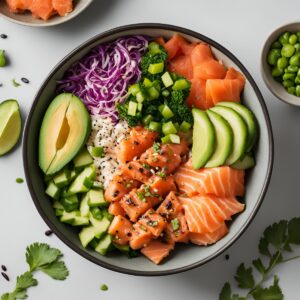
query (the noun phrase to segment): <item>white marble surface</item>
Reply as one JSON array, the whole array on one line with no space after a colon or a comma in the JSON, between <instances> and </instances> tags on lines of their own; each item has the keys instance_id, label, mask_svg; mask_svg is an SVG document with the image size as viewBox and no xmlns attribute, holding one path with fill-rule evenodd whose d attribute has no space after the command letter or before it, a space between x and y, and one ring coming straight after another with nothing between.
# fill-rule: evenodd
<instances>
[{"instance_id":1,"label":"white marble surface","mask_svg":"<svg viewBox=\"0 0 300 300\"><path fill-rule=\"evenodd\" d=\"M76 19L64 25L52 28L39 29L19 26L0 19L0 33L7 33L9 38L5 40L0 39L0 49L6 49L10 60L10 66L0 70L0 82L4 84L0 89L0 99L18 98L25 119L28 113L35 94L39 86L52 67L72 49L90 37L107 29L126 24L142 22L155 22L168 23L186 27L204 34L218 41L235 54L245 65L254 77L264 96L271 116L275 140L275 161L272 179L266 198L254 221L242 237L226 252L230 254L230 260L226 261L222 256L200 268L184 273L172 276L151 278L134 277L111 272L89 262L72 251L54 236L47 237L43 234L47 228L34 206L25 183L20 185L15 182L16 177L24 177L20 144L13 153L0 159L0 264L5 264L9 269L8 273L13 280L16 275L26 270L24 254L26 245L36 241L44 241L60 248L65 255L66 262L71 272L70 277L64 282L57 282L39 274L39 286L29 291L29 299L44 300L58 299L79 300L86 299L90 300L103 299L117 300L141 299L145 300L162 299L212 300L218 298L219 291L225 281L233 278L235 269L241 261L250 262L257 254L257 242L264 228L273 221L300 215L299 179L300 159L299 161L300 145L299 133L300 110L282 103L275 99L267 89L262 81L259 69L260 52L264 39L272 29L282 24L299 18L300 3L296 0L277 1L271 0L182 0L95 0L92 6ZM287 300L300 299L299 278L300 260L277 268L282 287ZM11 85L11 78L18 79L23 76L28 77L32 83L16 88ZM13 285L0 278L0 293L10 290ZM99 287L103 282L109 285L109 292L100 292Z\"/></svg>"}]
</instances>

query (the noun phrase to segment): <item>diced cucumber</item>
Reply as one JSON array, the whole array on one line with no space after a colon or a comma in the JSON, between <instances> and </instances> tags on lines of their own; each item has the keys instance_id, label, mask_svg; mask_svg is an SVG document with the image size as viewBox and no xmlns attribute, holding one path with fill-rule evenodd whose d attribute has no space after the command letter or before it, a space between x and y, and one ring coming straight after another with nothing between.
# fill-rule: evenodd
<instances>
[{"instance_id":1,"label":"diced cucumber","mask_svg":"<svg viewBox=\"0 0 300 300\"><path fill-rule=\"evenodd\" d=\"M233 141L233 135L232 130L230 126L226 120L215 112L208 110L207 112L208 116L214 127L215 131L215 149L213 154L210 158L208 162L206 163L205 167L209 168L216 167L223 165L230 154L231 154Z\"/></svg>"},{"instance_id":2,"label":"diced cucumber","mask_svg":"<svg viewBox=\"0 0 300 300\"><path fill-rule=\"evenodd\" d=\"M164 89L162 92L162 96L167 97L171 94L170 93L167 89Z\"/></svg>"},{"instance_id":3,"label":"diced cucumber","mask_svg":"<svg viewBox=\"0 0 300 300\"><path fill-rule=\"evenodd\" d=\"M95 238L88 244L91 246L91 247L95 249L98 245L99 241L99 239Z\"/></svg>"},{"instance_id":4,"label":"diced cucumber","mask_svg":"<svg viewBox=\"0 0 300 300\"><path fill-rule=\"evenodd\" d=\"M159 122L151 121L149 124L148 129L152 131L160 132L161 130L161 124Z\"/></svg>"},{"instance_id":5,"label":"diced cucumber","mask_svg":"<svg viewBox=\"0 0 300 300\"><path fill-rule=\"evenodd\" d=\"M137 108L138 111L142 111L143 105L142 103L138 103Z\"/></svg>"},{"instance_id":6,"label":"diced cucumber","mask_svg":"<svg viewBox=\"0 0 300 300\"><path fill-rule=\"evenodd\" d=\"M233 109L242 117L245 122L247 126L248 132L248 136L247 147L246 152L250 152L255 144L258 137L258 131L259 131L257 122L255 117L251 110L250 110L242 104L233 102L219 102L218 105L228 107Z\"/></svg>"},{"instance_id":7,"label":"diced cucumber","mask_svg":"<svg viewBox=\"0 0 300 300\"><path fill-rule=\"evenodd\" d=\"M233 145L231 153L227 159L225 163L229 165L233 164L241 158L245 152L247 147L247 141L248 133L247 126L242 117L234 110L228 107L222 106L216 106L210 109L220 115L228 122L232 130L233 134Z\"/></svg>"},{"instance_id":8,"label":"diced cucumber","mask_svg":"<svg viewBox=\"0 0 300 300\"><path fill-rule=\"evenodd\" d=\"M171 143L180 144L180 137L178 135L174 134L170 134L169 136Z\"/></svg>"},{"instance_id":9,"label":"diced cucumber","mask_svg":"<svg viewBox=\"0 0 300 300\"><path fill-rule=\"evenodd\" d=\"M84 147L79 153L73 160L74 165L75 169L80 169L89 165L93 163L93 159L92 157L86 148Z\"/></svg>"},{"instance_id":10,"label":"diced cucumber","mask_svg":"<svg viewBox=\"0 0 300 300\"><path fill-rule=\"evenodd\" d=\"M140 93L140 87L138 83L136 84L131 85L128 89L128 92L133 95L136 96L139 91Z\"/></svg>"},{"instance_id":11,"label":"diced cucumber","mask_svg":"<svg viewBox=\"0 0 300 300\"><path fill-rule=\"evenodd\" d=\"M181 90L186 89L190 87L190 83L185 79L178 79L178 81L177 79L172 87L173 90Z\"/></svg>"},{"instance_id":12,"label":"diced cucumber","mask_svg":"<svg viewBox=\"0 0 300 300\"><path fill-rule=\"evenodd\" d=\"M92 165L87 167L78 175L70 186L68 192L69 194L73 194L87 192L89 190L84 184L85 179L87 178L91 180L95 180L96 174L96 170L94 165Z\"/></svg>"},{"instance_id":13,"label":"diced cucumber","mask_svg":"<svg viewBox=\"0 0 300 300\"><path fill-rule=\"evenodd\" d=\"M94 183L94 180L93 180L89 178L85 178L83 182L83 184L86 188L91 189Z\"/></svg>"},{"instance_id":14,"label":"diced cucumber","mask_svg":"<svg viewBox=\"0 0 300 300\"><path fill-rule=\"evenodd\" d=\"M90 212L90 208L88 204L88 196L86 193L82 198L80 205L80 213L82 217L89 217Z\"/></svg>"},{"instance_id":15,"label":"diced cucumber","mask_svg":"<svg viewBox=\"0 0 300 300\"><path fill-rule=\"evenodd\" d=\"M90 210L91 213L94 218L98 220L101 220L103 216L102 213L101 209L98 207L92 207Z\"/></svg>"},{"instance_id":16,"label":"diced cucumber","mask_svg":"<svg viewBox=\"0 0 300 300\"><path fill-rule=\"evenodd\" d=\"M149 99L152 100L159 98L160 93L159 92L156 87L153 86L149 88L148 91L149 95Z\"/></svg>"},{"instance_id":17,"label":"diced cucumber","mask_svg":"<svg viewBox=\"0 0 300 300\"><path fill-rule=\"evenodd\" d=\"M170 108L165 104L164 104L161 110L160 110L162 115L165 119L169 119L173 117L174 115L174 114Z\"/></svg>"},{"instance_id":18,"label":"diced cucumber","mask_svg":"<svg viewBox=\"0 0 300 300\"><path fill-rule=\"evenodd\" d=\"M100 220L95 219L93 216L90 216L90 221L93 226L95 230L94 233L96 238L100 238L108 229L110 225L110 220L105 217L104 217Z\"/></svg>"},{"instance_id":19,"label":"diced cucumber","mask_svg":"<svg viewBox=\"0 0 300 300\"><path fill-rule=\"evenodd\" d=\"M142 92L138 92L136 95L136 99L138 103L142 103L145 99L144 94L143 96Z\"/></svg>"},{"instance_id":20,"label":"diced cucumber","mask_svg":"<svg viewBox=\"0 0 300 300\"><path fill-rule=\"evenodd\" d=\"M149 125L149 123L155 118L151 115L146 115L143 119L142 121L144 125Z\"/></svg>"},{"instance_id":21,"label":"diced cucumber","mask_svg":"<svg viewBox=\"0 0 300 300\"><path fill-rule=\"evenodd\" d=\"M88 205L91 207L97 207L95 206L106 207L108 204L109 203L105 201L103 193L103 190L96 190L92 189L87 193L88 197Z\"/></svg>"},{"instance_id":22,"label":"diced cucumber","mask_svg":"<svg viewBox=\"0 0 300 300\"><path fill-rule=\"evenodd\" d=\"M80 213L79 211L75 211L69 212L64 211L60 219L61 222L70 224L72 225L76 217L80 217Z\"/></svg>"},{"instance_id":23,"label":"diced cucumber","mask_svg":"<svg viewBox=\"0 0 300 300\"><path fill-rule=\"evenodd\" d=\"M143 82L143 85L147 88L153 87L152 86L152 81L147 78L145 78Z\"/></svg>"},{"instance_id":24,"label":"diced cucumber","mask_svg":"<svg viewBox=\"0 0 300 300\"><path fill-rule=\"evenodd\" d=\"M175 134L177 133L177 130L172 121L170 121L168 122L163 124L162 127L162 131L164 135Z\"/></svg>"},{"instance_id":25,"label":"diced cucumber","mask_svg":"<svg viewBox=\"0 0 300 300\"><path fill-rule=\"evenodd\" d=\"M151 42L150 44L149 42L148 49L149 47L149 52L153 55L161 53L161 50L159 44L155 42Z\"/></svg>"},{"instance_id":26,"label":"diced cucumber","mask_svg":"<svg viewBox=\"0 0 300 300\"><path fill-rule=\"evenodd\" d=\"M63 215L64 209L55 209L55 215L58 217Z\"/></svg>"},{"instance_id":27,"label":"diced cucumber","mask_svg":"<svg viewBox=\"0 0 300 300\"><path fill-rule=\"evenodd\" d=\"M102 147L92 147L91 149L91 153L93 157L103 157L104 155L104 148Z\"/></svg>"},{"instance_id":28,"label":"diced cucumber","mask_svg":"<svg viewBox=\"0 0 300 300\"><path fill-rule=\"evenodd\" d=\"M66 212L70 212L75 210L78 209L79 203L78 197L76 194L68 197L66 197L61 199L61 203L63 206Z\"/></svg>"},{"instance_id":29,"label":"diced cucumber","mask_svg":"<svg viewBox=\"0 0 300 300\"><path fill-rule=\"evenodd\" d=\"M179 131L184 132L188 132L192 126L191 124L185 121L183 121L180 126Z\"/></svg>"},{"instance_id":30,"label":"diced cucumber","mask_svg":"<svg viewBox=\"0 0 300 300\"><path fill-rule=\"evenodd\" d=\"M86 248L91 241L95 238L95 227L91 226L83 228L80 232L79 235L79 236L81 243L84 248Z\"/></svg>"},{"instance_id":31,"label":"diced cucumber","mask_svg":"<svg viewBox=\"0 0 300 300\"><path fill-rule=\"evenodd\" d=\"M46 183L50 183L48 182L51 181L53 179L53 175L44 175L44 180Z\"/></svg>"},{"instance_id":32,"label":"diced cucumber","mask_svg":"<svg viewBox=\"0 0 300 300\"><path fill-rule=\"evenodd\" d=\"M167 88L173 85L173 81L171 76L169 72L165 72L161 77L163 83L166 88Z\"/></svg>"},{"instance_id":33,"label":"diced cucumber","mask_svg":"<svg viewBox=\"0 0 300 300\"><path fill-rule=\"evenodd\" d=\"M76 217L75 218L72 224L74 226L84 226L89 225L89 218L87 217L78 216Z\"/></svg>"},{"instance_id":34,"label":"diced cucumber","mask_svg":"<svg viewBox=\"0 0 300 300\"><path fill-rule=\"evenodd\" d=\"M122 253L126 255L129 258L131 258L139 256L139 252L131 249L129 246L130 245L119 245L115 243L114 242L113 246Z\"/></svg>"},{"instance_id":35,"label":"diced cucumber","mask_svg":"<svg viewBox=\"0 0 300 300\"><path fill-rule=\"evenodd\" d=\"M237 169L241 169L243 170L251 168L255 166L255 160L253 156L249 153L248 153L241 159L234 163L231 167Z\"/></svg>"},{"instance_id":36,"label":"diced cucumber","mask_svg":"<svg viewBox=\"0 0 300 300\"><path fill-rule=\"evenodd\" d=\"M72 170L70 173L69 183L70 182L72 182L77 176L77 174L75 170Z\"/></svg>"},{"instance_id":37,"label":"diced cucumber","mask_svg":"<svg viewBox=\"0 0 300 300\"><path fill-rule=\"evenodd\" d=\"M112 243L112 236L108 234L101 239L99 243L95 249L96 252L102 255L106 255Z\"/></svg>"},{"instance_id":38,"label":"diced cucumber","mask_svg":"<svg viewBox=\"0 0 300 300\"><path fill-rule=\"evenodd\" d=\"M58 200L60 195L60 190L55 184L53 181L50 181L45 192L48 195L52 198L56 200Z\"/></svg>"},{"instance_id":39,"label":"diced cucumber","mask_svg":"<svg viewBox=\"0 0 300 300\"><path fill-rule=\"evenodd\" d=\"M194 169L198 169L204 166L210 158L214 151L215 147L215 133L213 125L210 120L206 112L202 111L199 109L193 108L192 112L194 120L193 136L192 157L192 165Z\"/></svg>"},{"instance_id":40,"label":"diced cucumber","mask_svg":"<svg viewBox=\"0 0 300 300\"><path fill-rule=\"evenodd\" d=\"M62 170L53 177L53 181L58 188L62 188L68 185L69 183L70 175L70 171L67 169L65 168Z\"/></svg>"},{"instance_id":41,"label":"diced cucumber","mask_svg":"<svg viewBox=\"0 0 300 300\"><path fill-rule=\"evenodd\" d=\"M64 209L63 205L58 201L55 201L53 204L53 208L56 209Z\"/></svg>"},{"instance_id":42,"label":"diced cucumber","mask_svg":"<svg viewBox=\"0 0 300 300\"><path fill-rule=\"evenodd\" d=\"M103 217L107 218L110 222L113 220L114 216L113 215L109 213L107 209L103 209L102 211Z\"/></svg>"},{"instance_id":43,"label":"diced cucumber","mask_svg":"<svg viewBox=\"0 0 300 300\"><path fill-rule=\"evenodd\" d=\"M180 126L178 122L174 122L176 123L173 123L178 133L179 129L180 131Z\"/></svg>"},{"instance_id":44,"label":"diced cucumber","mask_svg":"<svg viewBox=\"0 0 300 300\"><path fill-rule=\"evenodd\" d=\"M158 62L160 63L151 64L149 65L148 70L149 73L155 75L153 74L157 74L160 73L164 71L164 62Z\"/></svg>"},{"instance_id":45,"label":"diced cucumber","mask_svg":"<svg viewBox=\"0 0 300 300\"><path fill-rule=\"evenodd\" d=\"M134 116L136 115L137 107L138 104L136 102L130 101L129 100L128 108L128 112L127 110L128 115Z\"/></svg>"}]
</instances>

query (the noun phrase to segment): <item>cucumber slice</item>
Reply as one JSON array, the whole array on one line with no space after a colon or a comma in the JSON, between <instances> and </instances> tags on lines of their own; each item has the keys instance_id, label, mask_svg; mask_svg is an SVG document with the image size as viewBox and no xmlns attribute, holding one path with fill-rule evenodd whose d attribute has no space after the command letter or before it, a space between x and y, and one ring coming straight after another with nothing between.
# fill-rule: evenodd
<instances>
[{"instance_id":1,"label":"cucumber slice","mask_svg":"<svg viewBox=\"0 0 300 300\"><path fill-rule=\"evenodd\" d=\"M238 113L239 113L245 122L247 126L248 132L248 139L246 152L250 152L255 144L257 140L259 132L258 124L254 115L251 110L250 110L242 104L233 102L221 102L217 104L219 105L217 106L223 106L228 107L233 109Z\"/></svg>"},{"instance_id":2,"label":"cucumber slice","mask_svg":"<svg viewBox=\"0 0 300 300\"><path fill-rule=\"evenodd\" d=\"M213 154L209 160L206 164L205 167L209 168L216 167L223 165L230 154L232 150L233 139L233 135L231 127L225 119L216 113L212 111L208 110L207 113L214 127L215 131L215 149Z\"/></svg>"},{"instance_id":3,"label":"cucumber slice","mask_svg":"<svg viewBox=\"0 0 300 300\"><path fill-rule=\"evenodd\" d=\"M89 165L93 163L93 159L92 157L86 148L84 147L79 153L73 160L74 165L75 169L80 169Z\"/></svg>"},{"instance_id":4,"label":"cucumber slice","mask_svg":"<svg viewBox=\"0 0 300 300\"><path fill-rule=\"evenodd\" d=\"M88 192L88 205L91 207L95 207L99 206L102 207L106 207L108 204L109 203L105 201L103 193L103 190L95 190L93 189Z\"/></svg>"},{"instance_id":5,"label":"cucumber slice","mask_svg":"<svg viewBox=\"0 0 300 300\"><path fill-rule=\"evenodd\" d=\"M61 222L65 223L70 224L72 225L75 219L75 218L80 217L80 215L79 211L75 211L69 212L63 211L63 213L60 219Z\"/></svg>"},{"instance_id":6,"label":"cucumber slice","mask_svg":"<svg viewBox=\"0 0 300 300\"><path fill-rule=\"evenodd\" d=\"M68 185L69 183L70 175L70 171L65 168L66 169L61 170L58 174L53 177L53 180L54 182L57 187L62 188Z\"/></svg>"},{"instance_id":7,"label":"cucumber slice","mask_svg":"<svg viewBox=\"0 0 300 300\"><path fill-rule=\"evenodd\" d=\"M82 198L80 205L80 213L82 217L88 217L90 213L88 202L88 196L86 193Z\"/></svg>"},{"instance_id":8,"label":"cucumber slice","mask_svg":"<svg viewBox=\"0 0 300 300\"><path fill-rule=\"evenodd\" d=\"M230 166L233 168L238 169L239 169L243 170L251 168L255 166L255 161L254 157L250 154L246 154L242 159L237 161L237 162Z\"/></svg>"},{"instance_id":9,"label":"cucumber slice","mask_svg":"<svg viewBox=\"0 0 300 300\"><path fill-rule=\"evenodd\" d=\"M94 233L95 233L94 237L99 238L101 238L105 232L107 232L108 229L110 225L110 221L105 217L103 217L100 221L96 219L92 216L90 218L90 222L91 222L95 230Z\"/></svg>"},{"instance_id":10,"label":"cucumber slice","mask_svg":"<svg viewBox=\"0 0 300 300\"><path fill-rule=\"evenodd\" d=\"M51 180L48 185L46 191L44 192L52 198L56 200L58 200L60 195L60 190L55 184L52 180Z\"/></svg>"},{"instance_id":11,"label":"cucumber slice","mask_svg":"<svg viewBox=\"0 0 300 300\"><path fill-rule=\"evenodd\" d=\"M106 255L112 243L112 236L108 234L101 239L99 243L95 249L95 251L102 255Z\"/></svg>"},{"instance_id":12,"label":"cucumber slice","mask_svg":"<svg viewBox=\"0 0 300 300\"><path fill-rule=\"evenodd\" d=\"M89 218L80 216L76 216L72 224L72 226L84 226L89 225Z\"/></svg>"},{"instance_id":13,"label":"cucumber slice","mask_svg":"<svg viewBox=\"0 0 300 300\"><path fill-rule=\"evenodd\" d=\"M91 241L95 238L95 228L93 226L89 226L84 228L80 231L79 236L81 243L84 248L86 248Z\"/></svg>"},{"instance_id":14,"label":"cucumber slice","mask_svg":"<svg viewBox=\"0 0 300 300\"><path fill-rule=\"evenodd\" d=\"M233 134L233 146L232 151L225 163L226 165L230 165L234 163L242 157L246 150L247 144L247 135L248 137L247 127L244 121L240 115L234 110L230 108L221 106L215 106L210 110L220 115L228 122L231 127Z\"/></svg>"},{"instance_id":15,"label":"cucumber slice","mask_svg":"<svg viewBox=\"0 0 300 300\"><path fill-rule=\"evenodd\" d=\"M192 164L194 169L198 169L204 166L213 154L215 146L215 133L213 125L208 116L207 113L198 109L194 108L192 111L194 119L193 139L192 154Z\"/></svg>"}]
</instances>

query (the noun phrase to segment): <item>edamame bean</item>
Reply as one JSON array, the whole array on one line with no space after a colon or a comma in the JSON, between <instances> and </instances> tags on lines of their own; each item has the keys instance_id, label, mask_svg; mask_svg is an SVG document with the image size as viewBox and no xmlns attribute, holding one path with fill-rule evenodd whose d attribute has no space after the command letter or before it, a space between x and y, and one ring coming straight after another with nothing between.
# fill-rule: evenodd
<instances>
[{"instance_id":1,"label":"edamame bean","mask_svg":"<svg viewBox=\"0 0 300 300\"><path fill-rule=\"evenodd\" d=\"M299 69L297 66L293 66L289 65L285 70L287 71L285 72L297 73Z\"/></svg>"},{"instance_id":2,"label":"edamame bean","mask_svg":"<svg viewBox=\"0 0 300 300\"><path fill-rule=\"evenodd\" d=\"M294 81L296 83L294 84L299 84L300 86L300 78L298 77L296 77Z\"/></svg>"},{"instance_id":3,"label":"edamame bean","mask_svg":"<svg viewBox=\"0 0 300 300\"><path fill-rule=\"evenodd\" d=\"M291 80L284 80L283 82L283 86L286 88L288 88L294 86L294 82Z\"/></svg>"},{"instance_id":4,"label":"edamame bean","mask_svg":"<svg viewBox=\"0 0 300 300\"><path fill-rule=\"evenodd\" d=\"M296 93L296 87L292 86L293 87L288 87L287 90L289 94L295 95Z\"/></svg>"},{"instance_id":5,"label":"edamame bean","mask_svg":"<svg viewBox=\"0 0 300 300\"><path fill-rule=\"evenodd\" d=\"M288 32L286 32L282 34L279 38L279 42L283 45L288 44L289 42L290 33Z\"/></svg>"},{"instance_id":6,"label":"edamame bean","mask_svg":"<svg viewBox=\"0 0 300 300\"><path fill-rule=\"evenodd\" d=\"M296 34L292 34L289 38L289 42L291 45L295 45L297 43L298 39L297 35Z\"/></svg>"},{"instance_id":7,"label":"edamame bean","mask_svg":"<svg viewBox=\"0 0 300 300\"><path fill-rule=\"evenodd\" d=\"M273 71L271 72L273 77L278 77L282 75L283 73L283 71L277 67L275 67L271 70Z\"/></svg>"},{"instance_id":8,"label":"edamame bean","mask_svg":"<svg viewBox=\"0 0 300 300\"><path fill-rule=\"evenodd\" d=\"M281 49L282 46L280 42L279 41L275 41L271 46L272 49Z\"/></svg>"},{"instance_id":9,"label":"edamame bean","mask_svg":"<svg viewBox=\"0 0 300 300\"><path fill-rule=\"evenodd\" d=\"M296 96L300 97L300 85L297 85L296 88Z\"/></svg>"},{"instance_id":10,"label":"edamame bean","mask_svg":"<svg viewBox=\"0 0 300 300\"><path fill-rule=\"evenodd\" d=\"M300 43L296 43L294 46L296 52L299 52L300 50Z\"/></svg>"},{"instance_id":11,"label":"edamame bean","mask_svg":"<svg viewBox=\"0 0 300 300\"><path fill-rule=\"evenodd\" d=\"M277 62L277 60L281 57L281 53L279 49L271 49L268 54L268 56L267 60L269 64L275 66Z\"/></svg>"},{"instance_id":12,"label":"edamame bean","mask_svg":"<svg viewBox=\"0 0 300 300\"><path fill-rule=\"evenodd\" d=\"M285 73L282 77L282 78L284 81L289 80L289 79L294 81L296 77L296 74L290 73Z\"/></svg>"},{"instance_id":13,"label":"edamame bean","mask_svg":"<svg viewBox=\"0 0 300 300\"><path fill-rule=\"evenodd\" d=\"M300 67L300 55L298 54L296 54L292 56L289 61L290 65Z\"/></svg>"},{"instance_id":14,"label":"edamame bean","mask_svg":"<svg viewBox=\"0 0 300 300\"><path fill-rule=\"evenodd\" d=\"M287 44L285 44L282 49L281 51L281 55L285 57L289 57L288 58L292 56L293 56L294 52L295 54L295 49L293 45Z\"/></svg>"},{"instance_id":15,"label":"edamame bean","mask_svg":"<svg viewBox=\"0 0 300 300\"><path fill-rule=\"evenodd\" d=\"M287 67L288 63L288 59L286 57L282 57L278 59L277 62L277 67L282 70L286 67Z\"/></svg>"},{"instance_id":16,"label":"edamame bean","mask_svg":"<svg viewBox=\"0 0 300 300\"><path fill-rule=\"evenodd\" d=\"M0 67L4 67L6 66L6 62L5 51L0 49Z\"/></svg>"}]
</instances>

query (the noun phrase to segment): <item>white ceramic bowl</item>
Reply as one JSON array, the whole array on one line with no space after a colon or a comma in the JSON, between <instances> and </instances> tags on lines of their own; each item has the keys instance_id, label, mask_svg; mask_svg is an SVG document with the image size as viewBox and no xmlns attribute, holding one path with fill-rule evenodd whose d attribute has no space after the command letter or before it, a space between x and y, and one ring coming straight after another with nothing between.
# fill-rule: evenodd
<instances>
[{"instance_id":1,"label":"white ceramic bowl","mask_svg":"<svg viewBox=\"0 0 300 300\"><path fill-rule=\"evenodd\" d=\"M64 17L59 16L57 15L52 17L46 21L40 19L34 18L30 12L23 13L17 14L10 11L7 5L5 0L0 1L0 16L12 22L22 25L36 27L45 27L58 25L66 22L72 19L78 15L86 9L94 0L73 0L74 6L73 11Z\"/></svg>"},{"instance_id":2,"label":"white ceramic bowl","mask_svg":"<svg viewBox=\"0 0 300 300\"><path fill-rule=\"evenodd\" d=\"M271 92L279 99L286 103L296 106L300 106L300 97L295 96L288 93L282 85L273 78L271 72L271 68L267 62L267 55L272 43L277 40L282 33L286 31L293 32L300 31L300 22L294 22L292 23L286 24L276 29L272 32L268 36L264 45L263 46L261 54L261 71L264 81Z\"/></svg>"}]
</instances>

